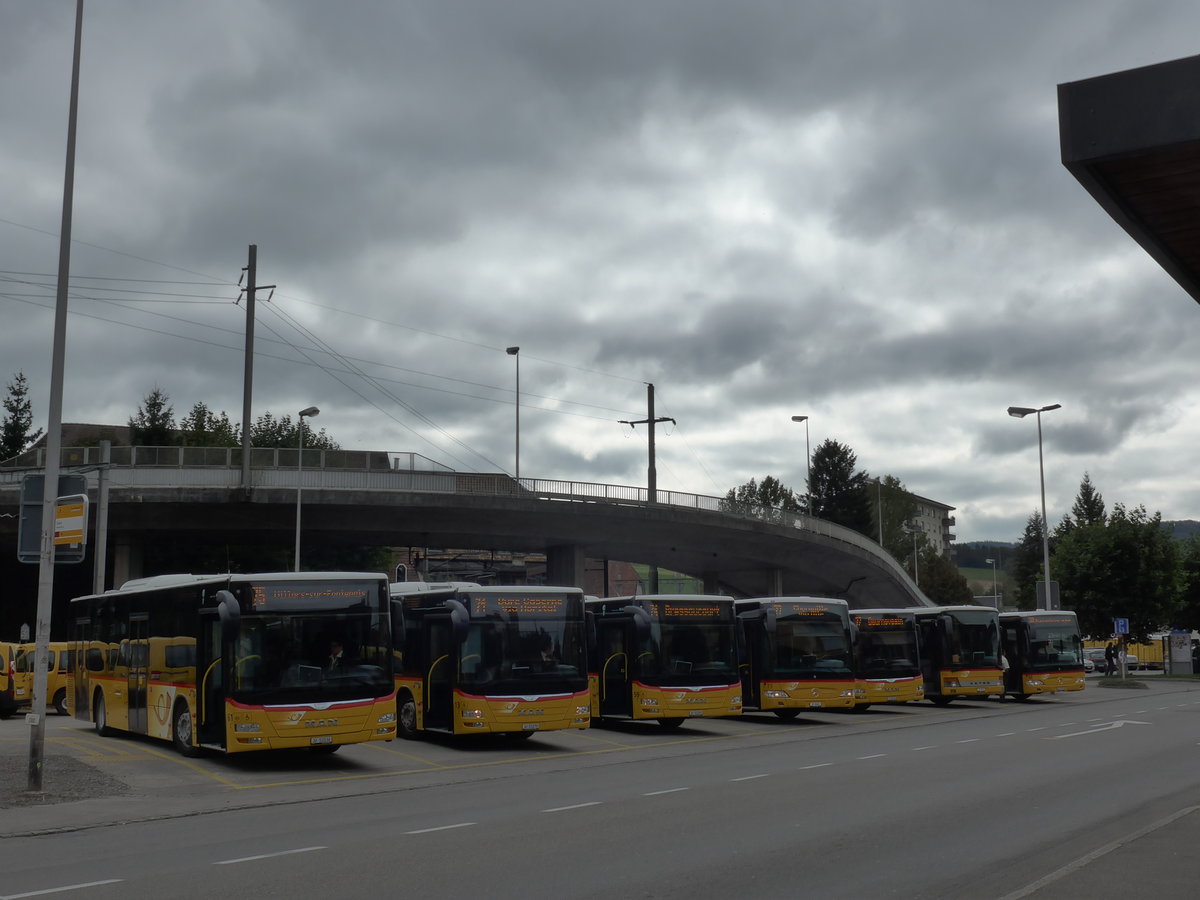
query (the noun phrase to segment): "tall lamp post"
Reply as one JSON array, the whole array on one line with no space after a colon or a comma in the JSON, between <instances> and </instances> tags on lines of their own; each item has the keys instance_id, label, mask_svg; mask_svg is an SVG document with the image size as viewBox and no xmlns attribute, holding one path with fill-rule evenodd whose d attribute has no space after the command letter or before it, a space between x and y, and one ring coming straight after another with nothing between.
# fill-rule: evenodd
<instances>
[{"instance_id":1,"label":"tall lamp post","mask_svg":"<svg viewBox=\"0 0 1200 900\"><path fill-rule=\"evenodd\" d=\"M300 572L301 508L302 482L302 464L304 419L315 417L321 412L316 406L311 406L299 411L297 481L296 502L295 535L294 572Z\"/></svg>"},{"instance_id":2,"label":"tall lamp post","mask_svg":"<svg viewBox=\"0 0 1200 900\"><path fill-rule=\"evenodd\" d=\"M520 464L519 457L520 435L520 384L519 345L506 348L506 354L514 357L516 367L515 396L516 400L515 405L515 477L519 484L520 476Z\"/></svg>"},{"instance_id":3,"label":"tall lamp post","mask_svg":"<svg viewBox=\"0 0 1200 900\"><path fill-rule=\"evenodd\" d=\"M914 583L919 589L919 578L918 557L917 536L921 533L919 528L908 528L908 532L912 535L913 542Z\"/></svg>"},{"instance_id":4,"label":"tall lamp post","mask_svg":"<svg viewBox=\"0 0 1200 900\"><path fill-rule=\"evenodd\" d=\"M806 515L812 515L811 504L811 455L809 439L809 416L805 415L792 415L791 420L798 423L802 422L805 424L806 442Z\"/></svg>"},{"instance_id":5,"label":"tall lamp post","mask_svg":"<svg viewBox=\"0 0 1200 900\"><path fill-rule=\"evenodd\" d=\"M985 563L992 565L993 569L993 596L998 612L1000 607L1000 603L997 586L996 561L995 559L986 559Z\"/></svg>"},{"instance_id":6,"label":"tall lamp post","mask_svg":"<svg viewBox=\"0 0 1200 900\"><path fill-rule=\"evenodd\" d=\"M1007 411L1011 417L1022 418L1036 413L1038 432L1039 467L1041 491L1041 505L1043 548L1044 577L1045 589L1044 598L1039 601L1038 608L1050 609L1054 608L1053 600L1051 596L1051 586L1048 541L1048 521L1046 511L1041 413L1062 408L1060 404L1052 404L1038 408L1009 407Z\"/></svg>"}]
</instances>

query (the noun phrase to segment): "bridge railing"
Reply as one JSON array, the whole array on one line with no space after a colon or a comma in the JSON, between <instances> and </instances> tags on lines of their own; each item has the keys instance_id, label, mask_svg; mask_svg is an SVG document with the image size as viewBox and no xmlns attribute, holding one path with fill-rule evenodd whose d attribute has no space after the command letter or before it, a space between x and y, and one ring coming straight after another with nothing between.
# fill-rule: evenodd
<instances>
[{"instance_id":1,"label":"bridge railing","mask_svg":"<svg viewBox=\"0 0 1200 900\"><path fill-rule=\"evenodd\" d=\"M305 449L300 463L297 448L251 448L251 472L252 486L313 489L448 493L519 497L556 501L646 505L651 501L647 487L537 478L516 479L504 473L460 473L419 454L407 452ZM239 487L241 482L242 448L170 447L118 447L110 447L109 484L115 488L160 487ZM655 500L659 505L722 513L726 516L790 527L846 543L882 560L897 576L918 590L900 564L873 540L844 526L788 510L737 503L718 497L658 489ZM0 488L18 487L26 472L44 467L45 448L38 448L0 466ZM90 470L89 481L101 463L99 446L62 448L63 470Z\"/></svg>"}]
</instances>

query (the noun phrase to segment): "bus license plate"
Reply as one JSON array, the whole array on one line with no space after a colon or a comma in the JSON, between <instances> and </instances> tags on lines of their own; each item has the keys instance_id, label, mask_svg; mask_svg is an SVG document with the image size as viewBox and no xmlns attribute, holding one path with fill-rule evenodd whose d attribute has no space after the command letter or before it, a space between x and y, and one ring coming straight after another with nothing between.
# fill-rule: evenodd
<instances>
[{"instance_id":1,"label":"bus license plate","mask_svg":"<svg viewBox=\"0 0 1200 900\"><path fill-rule=\"evenodd\" d=\"M705 713L701 710L693 710L688 713L689 717L703 717Z\"/></svg>"},{"instance_id":2,"label":"bus license plate","mask_svg":"<svg viewBox=\"0 0 1200 900\"><path fill-rule=\"evenodd\" d=\"M312 745L317 745L332 744L332 736L328 735L318 736L311 738L310 743Z\"/></svg>"},{"instance_id":3,"label":"bus license plate","mask_svg":"<svg viewBox=\"0 0 1200 900\"><path fill-rule=\"evenodd\" d=\"M808 704L810 708L821 708L822 704L820 701L812 701Z\"/></svg>"},{"instance_id":4,"label":"bus license plate","mask_svg":"<svg viewBox=\"0 0 1200 900\"><path fill-rule=\"evenodd\" d=\"M523 730L528 731L538 730L540 726L539 723L525 723L521 726Z\"/></svg>"}]
</instances>

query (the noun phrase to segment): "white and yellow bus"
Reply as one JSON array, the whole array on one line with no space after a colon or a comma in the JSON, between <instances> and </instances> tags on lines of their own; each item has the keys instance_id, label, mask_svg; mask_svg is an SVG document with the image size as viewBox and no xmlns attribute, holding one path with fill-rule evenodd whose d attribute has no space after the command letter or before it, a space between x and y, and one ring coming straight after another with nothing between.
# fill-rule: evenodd
<instances>
[{"instance_id":1,"label":"white and yellow bus","mask_svg":"<svg viewBox=\"0 0 1200 900\"><path fill-rule=\"evenodd\" d=\"M395 662L399 734L410 739L425 731L457 735L498 733L520 738L547 731L588 728L590 719L582 590L572 587L532 586L483 586L464 582L444 583L406 582L391 585L396 655Z\"/></svg>"},{"instance_id":2,"label":"white and yellow bus","mask_svg":"<svg viewBox=\"0 0 1200 900\"><path fill-rule=\"evenodd\" d=\"M832 598L794 597L737 600L735 607L742 634L745 657L742 674L744 708L773 712L777 717L790 719L807 709L853 709L857 684L850 617L846 601Z\"/></svg>"},{"instance_id":3,"label":"white and yellow bus","mask_svg":"<svg viewBox=\"0 0 1200 900\"><path fill-rule=\"evenodd\" d=\"M957 699L981 699L1004 696L1004 685L1001 664L999 615L993 607L958 605L950 606L912 608L918 627L926 698L938 705L946 705Z\"/></svg>"},{"instance_id":4,"label":"white and yellow bus","mask_svg":"<svg viewBox=\"0 0 1200 900\"><path fill-rule=\"evenodd\" d=\"M70 651L66 642L50 642L48 646L47 673L47 708L53 708L59 715L67 715L67 689L68 675L72 667ZM36 643L19 644L13 661L14 677L13 692L18 706L32 706Z\"/></svg>"},{"instance_id":5,"label":"white and yellow bus","mask_svg":"<svg viewBox=\"0 0 1200 900\"><path fill-rule=\"evenodd\" d=\"M854 709L863 710L873 704L890 704L924 700L925 696L924 680L922 675L916 621L912 609L856 609L851 614L855 630L857 686Z\"/></svg>"},{"instance_id":6,"label":"white and yellow bus","mask_svg":"<svg viewBox=\"0 0 1200 900\"><path fill-rule=\"evenodd\" d=\"M1067 610L1008 611L1000 614L1004 652L1009 664L1004 674L1006 693L1022 700L1038 694L1084 690L1085 680L1081 639L1076 613Z\"/></svg>"},{"instance_id":7,"label":"white and yellow bus","mask_svg":"<svg viewBox=\"0 0 1200 900\"><path fill-rule=\"evenodd\" d=\"M303 748L332 751L344 744L395 738L396 723L387 578L380 574L331 572L204 576L172 574L128 582L119 590L74 599L70 606L74 665L69 678L68 701L76 718L92 722L99 734L123 731L169 740L186 756L209 750L231 753L257 750Z\"/></svg>"},{"instance_id":8,"label":"white and yellow bus","mask_svg":"<svg viewBox=\"0 0 1200 900\"><path fill-rule=\"evenodd\" d=\"M677 727L689 718L741 715L742 695L738 666L737 629L733 599L725 595L645 595L603 599L591 598L586 603L590 625L592 717L656 720L665 728Z\"/></svg>"}]
</instances>

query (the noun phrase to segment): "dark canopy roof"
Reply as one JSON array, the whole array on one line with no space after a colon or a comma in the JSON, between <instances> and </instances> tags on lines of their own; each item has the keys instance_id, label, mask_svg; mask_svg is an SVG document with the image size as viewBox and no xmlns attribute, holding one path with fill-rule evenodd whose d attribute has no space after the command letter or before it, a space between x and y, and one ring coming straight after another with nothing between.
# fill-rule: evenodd
<instances>
[{"instance_id":1,"label":"dark canopy roof","mask_svg":"<svg viewBox=\"0 0 1200 900\"><path fill-rule=\"evenodd\" d=\"M1200 303L1200 55L1058 86L1062 162L1102 206L1196 301Z\"/></svg>"}]
</instances>

